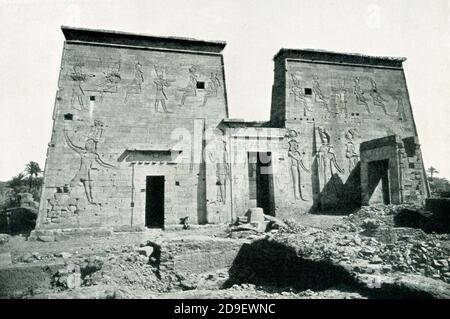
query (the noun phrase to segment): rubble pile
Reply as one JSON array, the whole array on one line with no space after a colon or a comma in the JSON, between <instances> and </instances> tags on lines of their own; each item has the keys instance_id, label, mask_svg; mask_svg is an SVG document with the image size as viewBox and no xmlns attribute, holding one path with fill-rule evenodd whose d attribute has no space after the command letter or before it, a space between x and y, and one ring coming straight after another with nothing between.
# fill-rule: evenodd
<instances>
[{"instance_id":1,"label":"rubble pile","mask_svg":"<svg viewBox=\"0 0 450 319\"><path fill-rule=\"evenodd\" d=\"M298 222L291 220L286 221L287 228L275 234L268 235L273 239L296 248L298 256L305 256L312 260L328 260L349 265L354 265L357 272L370 273L376 272L386 273L391 271L421 275L450 283L450 248L448 235L426 234L419 230L411 228L394 228L391 217L405 205L381 205L372 207L364 207L358 212L343 219L342 223L335 225L328 229L321 229L303 226ZM378 240L380 229L384 232L382 240ZM386 235L391 235L388 241Z\"/></svg>"}]
</instances>

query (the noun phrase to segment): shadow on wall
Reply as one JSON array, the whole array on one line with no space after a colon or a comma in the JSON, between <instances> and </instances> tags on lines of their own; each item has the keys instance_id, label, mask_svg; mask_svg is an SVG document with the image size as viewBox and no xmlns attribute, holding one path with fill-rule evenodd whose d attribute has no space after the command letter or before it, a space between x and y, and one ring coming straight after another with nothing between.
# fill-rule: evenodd
<instances>
[{"instance_id":1,"label":"shadow on wall","mask_svg":"<svg viewBox=\"0 0 450 319\"><path fill-rule=\"evenodd\" d=\"M329 179L327 183L319 194L314 197L314 204L309 213L316 214L345 215L352 213L355 208L359 208L361 205L361 184L360 163L359 161L352 171L344 184L339 174L335 174ZM320 186L319 177L317 173L317 164L315 160L313 168L315 173L312 174L313 182L313 191L316 195Z\"/></svg>"}]
</instances>

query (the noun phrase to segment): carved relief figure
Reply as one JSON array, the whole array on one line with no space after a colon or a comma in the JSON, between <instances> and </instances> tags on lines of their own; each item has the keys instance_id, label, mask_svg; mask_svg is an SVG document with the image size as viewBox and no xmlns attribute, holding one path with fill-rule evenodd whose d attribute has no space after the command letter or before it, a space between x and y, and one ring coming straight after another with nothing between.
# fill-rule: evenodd
<instances>
[{"instance_id":1,"label":"carved relief figure","mask_svg":"<svg viewBox=\"0 0 450 319\"><path fill-rule=\"evenodd\" d=\"M84 90L82 84L86 81L88 77L94 77L94 75L88 74L90 75L86 74L83 73L81 65L74 65L73 67L73 71L70 76L73 81L74 81L74 85L72 89L71 104L72 107L76 99L77 100L79 105L83 108L86 108L84 104L83 98L85 95Z\"/></svg>"},{"instance_id":2,"label":"carved relief figure","mask_svg":"<svg viewBox=\"0 0 450 319\"><path fill-rule=\"evenodd\" d=\"M314 94L315 102L320 103L325 107L328 112L329 110L328 101L328 97L325 96L321 90L319 82L319 77L317 76L313 76L313 87L312 89Z\"/></svg>"},{"instance_id":3,"label":"carved relief figure","mask_svg":"<svg viewBox=\"0 0 450 319\"><path fill-rule=\"evenodd\" d=\"M183 90L182 88L183 94L181 100L181 105L183 106L187 97L197 96L197 77L198 79L197 73L196 75L197 70L195 66L191 66L189 69L189 81L187 85Z\"/></svg>"},{"instance_id":4,"label":"carved relief figure","mask_svg":"<svg viewBox=\"0 0 450 319\"><path fill-rule=\"evenodd\" d=\"M117 63L114 63L112 68L106 72L103 72L105 79L102 90L105 93L116 93L118 90L118 84L121 80L120 69L121 65L120 62L115 62Z\"/></svg>"},{"instance_id":5,"label":"carved relief figure","mask_svg":"<svg viewBox=\"0 0 450 319\"><path fill-rule=\"evenodd\" d=\"M318 127L318 133L321 141L321 145L315 156L316 156L318 163L319 171L323 176L323 180L324 184L328 181L327 172L329 167L330 172L330 176L335 175L334 169L336 169L338 173L343 173L344 169L340 168L337 162L336 156L334 151L334 147L331 143L331 138L325 128Z\"/></svg>"},{"instance_id":6,"label":"carved relief figure","mask_svg":"<svg viewBox=\"0 0 450 319\"><path fill-rule=\"evenodd\" d=\"M138 61L135 65L134 79L132 81L131 85L127 88L124 101L126 104L129 95L132 94L140 94L142 91L142 85L144 81L144 74L142 70L142 66Z\"/></svg>"},{"instance_id":7,"label":"carved relief figure","mask_svg":"<svg viewBox=\"0 0 450 319\"><path fill-rule=\"evenodd\" d=\"M98 143L103 131L104 124L100 121L96 120L90 134L88 136L83 147L75 145L69 137L66 129L64 129L64 137L69 147L74 151L79 154L81 159L79 168L69 185L69 190L73 188L80 183L83 185L87 199L90 204L97 205L92 195L92 181L91 172L94 162L105 168L116 168L112 165L103 161L97 150Z\"/></svg>"},{"instance_id":8,"label":"carved relief figure","mask_svg":"<svg viewBox=\"0 0 450 319\"><path fill-rule=\"evenodd\" d=\"M166 106L166 100L168 100L167 96L165 92L165 88L170 86L170 82L173 82L173 80L168 80L164 79L164 72L162 68L157 68L159 67L155 66L156 80L155 78L154 82L156 86L155 107L155 112L159 112L158 105L161 104L162 109L163 107L163 112L168 113L169 113Z\"/></svg>"},{"instance_id":9,"label":"carved relief figure","mask_svg":"<svg viewBox=\"0 0 450 319\"><path fill-rule=\"evenodd\" d=\"M215 97L217 97L219 87L221 87L221 83L219 79L218 78L217 73L212 73L211 71L210 78L207 83L206 92L204 96L204 98L202 106L205 106L207 102L208 98Z\"/></svg>"},{"instance_id":10,"label":"carved relief figure","mask_svg":"<svg viewBox=\"0 0 450 319\"><path fill-rule=\"evenodd\" d=\"M356 148L354 142L354 138L356 134L356 131L352 129L349 129L345 135L346 141L347 139L346 150L346 158L348 159L348 163L349 171L350 172L354 169L357 164L359 160L359 154L356 152Z\"/></svg>"},{"instance_id":11,"label":"carved relief figure","mask_svg":"<svg viewBox=\"0 0 450 319\"><path fill-rule=\"evenodd\" d=\"M311 171L303 164L303 159L306 153L300 150L300 147L297 139L298 135L295 130L289 130L285 136L289 139L288 142L289 146L288 155L290 159L290 167L293 185L294 187L294 195L296 200L300 199L304 201L307 201L305 194L303 194L302 190L302 186L301 171L303 170L308 173Z\"/></svg>"},{"instance_id":12,"label":"carved relief figure","mask_svg":"<svg viewBox=\"0 0 450 319\"><path fill-rule=\"evenodd\" d=\"M227 187L228 181L230 177L230 171L228 158L228 154L227 143L222 131L220 129L221 134L216 135L215 140L211 143L214 143L213 147L209 147L207 153L209 162L215 165L216 177L216 202L224 204L226 203L227 193Z\"/></svg>"},{"instance_id":13,"label":"carved relief figure","mask_svg":"<svg viewBox=\"0 0 450 319\"><path fill-rule=\"evenodd\" d=\"M300 84L300 80L293 74L291 74L292 85L291 86L290 92L294 97L294 103L297 103L298 100L303 107L303 115L305 116L307 115L307 111L311 111L311 107L307 104L306 97L304 93L304 91Z\"/></svg>"},{"instance_id":14,"label":"carved relief figure","mask_svg":"<svg viewBox=\"0 0 450 319\"><path fill-rule=\"evenodd\" d=\"M404 105L403 101L402 92L399 88L397 91L397 94L395 95L395 99L397 103L397 107L396 111L400 120L405 120L406 118L405 108Z\"/></svg>"},{"instance_id":15,"label":"carved relief figure","mask_svg":"<svg viewBox=\"0 0 450 319\"><path fill-rule=\"evenodd\" d=\"M387 102L387 100L383 98L379 92L378 91L376 82L372 79L370 79L371 85L371 91L370 96L372 97L374 105L382 107L384 112L386 115L388 114L385 106L384 102Z\"/></svg>"},{"instance_id":16,"label":"carved relief figure","mask_svg":"<svg viewBox=\"0 0 450 319\"><path fill-rule=\"evenodd\" d=\"M355 77L354 80L354 88L353 92L355 96L357 105L363 105L365 106L368 113L371 113L371 111L368 104L367 99L364 95L364 93L360 86L359 79L359 77Z\"/></svg>"}]
</instances>

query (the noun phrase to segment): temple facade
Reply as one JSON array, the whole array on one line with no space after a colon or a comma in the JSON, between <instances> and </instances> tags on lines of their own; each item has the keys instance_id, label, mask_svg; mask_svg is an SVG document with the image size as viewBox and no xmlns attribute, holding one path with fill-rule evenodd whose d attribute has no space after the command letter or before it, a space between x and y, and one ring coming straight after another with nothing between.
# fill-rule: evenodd
<instances>
[{"instance_id":1,"label":"temple facade","mask_svg":"<svg viewBox=\"0 0 450 319\"><path fill-rule=\"evenodd\" d=\"M146 227L166 228L189 220L191 224L226 223L233 221L252 207L262 207L265 213L282 218L294 218L306 213L335 213L371 203L388 203L419 202L428 197L429 192L402 63L404 58L378 57L313 50L281 49L274 57L274 79L270 120L263 122L251 122L229 118L225 74L222 52L226 42L169 37L165 38L109 31L62 27L65 39L53 117L53 130L48 149L37 228L41 230L84 228L139 229Z\"/></svg>"}]
</instances>

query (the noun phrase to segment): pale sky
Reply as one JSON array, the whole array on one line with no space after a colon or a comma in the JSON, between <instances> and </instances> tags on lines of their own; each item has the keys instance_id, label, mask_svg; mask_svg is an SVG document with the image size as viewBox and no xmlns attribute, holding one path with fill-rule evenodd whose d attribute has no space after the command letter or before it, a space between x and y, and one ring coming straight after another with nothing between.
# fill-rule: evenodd
<instances>
[{"instance_id":1,"label":"pale sky","mask_svg":"<svg viewBox=\"0 0 450 319\"><path fill-rule=\"evenodd\" d=\"M142 33L154 35L191 37L206 40L223 40L227 42L224 54L226 81L230 117L251 120L268 120L269 116L273 78L273 56L281 47L294 48L309 48L379 55L408 57L404 65L412 105L426 166L434 165L443 177L450 178L450 89L450 0L384 0L314 0L263 0L130 0L122 1L100 0L0 0L0 180L5 181L23 170L26 163L32 160L44 167L47 145L50 140L52 125L52 116L64 38L60 29L61 25Z\"/></svg>"}]
</instances>

